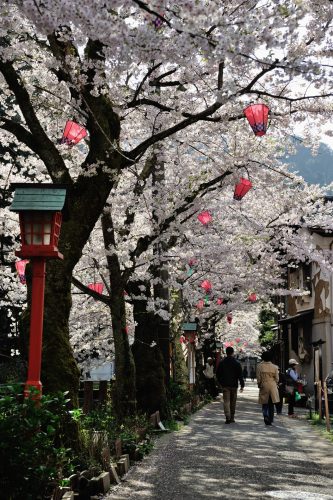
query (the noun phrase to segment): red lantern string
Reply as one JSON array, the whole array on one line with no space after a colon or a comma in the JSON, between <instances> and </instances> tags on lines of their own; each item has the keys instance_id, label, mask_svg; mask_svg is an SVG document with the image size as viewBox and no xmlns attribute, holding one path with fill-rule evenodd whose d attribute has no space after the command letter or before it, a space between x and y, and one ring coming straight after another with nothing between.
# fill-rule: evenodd
<instances>
[{"instance_id":1,"label":"red lantern string","mask_svg":"<svg viewBox=\"0 0 333 500\"><path fill-rule=\"evenodd\" d=\"M104 285L103 283L90 283L89 285L88 283L88 288L95 291L96 292L100 294L102 294L103 293Z\"/></svg>"},{"instance_id":2,"label":"red lantern string","mask_svg":"<svg viewBox=\"0 0 333 500\"><path fill-rule=\"evenodd\" d=\"M267 127L269 108L266 104L253 104L248 106L243 110L246 117L253 131L256 136L262 136L266 134Z\"/></svg>"},{"instance_id":3,"label":"red lantern string","mask_svg":"<svg viewBox=\"0 0 333 500\"><path fill-rule=\"evenodd\" d=\"M222 305L223 303L223 298L218 298L217 301L217 305Z\"/></svg>"},{"instance_id":4,"label":"red lantern string","mask_svg":"<svg viewBox=\"0 0 333 500\"><path fill-rule=\"evenodd\" d=\"M65 127L61 141L60 140L61 144L65 144L71 147L72 146L76 144L85 137L87 136L87 132L86 129L77 123L73 121L67 121Z\"/></svg>"},{"instance_id":5,"label":"red lantern string","mask_svg":"<svg viewBox=\"0 0 333 500\"><path fill-rule=\"evenodd\" d=\"M234 199L238 201L240 201L245 195L252 187L252 184L250 180L243 178L241 178L238 184L236 184L234 192Z\"/></svg>"},{"instance_id":6,"label":"red lantern string","mask_svg":"<svg viewBox=\"0 0 333 500\"><path fill-rule=\"evenodd\" d=\"M26 259L22 260L20 260L14 263L20 280L21 284L26 284L25 270L26 266L30 261Z\"/></svg>"},{"instance_id":7,"label":"red lantern string","mask_svg":"<svg viewBox=\"0 0 333 500\"><path fill-rule=\"evenodd\" d=\"M197 217L197 218L203 225L207 225L208 223L212 221L212 216L210 212L208 211L202 211Z\"/></svg>"}]
</instances>

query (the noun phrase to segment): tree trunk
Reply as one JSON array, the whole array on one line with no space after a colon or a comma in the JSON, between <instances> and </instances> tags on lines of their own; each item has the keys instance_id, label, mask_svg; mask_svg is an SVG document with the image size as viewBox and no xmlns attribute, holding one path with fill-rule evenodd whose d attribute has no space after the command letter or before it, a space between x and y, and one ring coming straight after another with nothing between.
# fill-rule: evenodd
<instances>
[{"instance_id":1,"label":"tree trunk","mask_svg":"<svg viewBox=\"0 0 333 500\"><path fill-rule=\"evenodd\" d=\"M66 268L61 261L47 261L46 272L45 303L44 310L44 333L43 346L42 379L43 386L46 392L68 391L74 405L78 404L79 376L79 370L75 361L69 339L69 328L68 321L72 302L71 297L71 274L68 275Z\"/></svg>"},{"instance_id":2,"label":"tree trunk","mask_svg":"<svg viewBox=\"0 0 333 500\"><path fill-rule=\"evenodd\" d=\"M135 334L135 340L132 348L136 369L136 389L138 408L147 414L151 414L158 410L163 418L169 417L166 394L165 379L165 372L163 366L163 357L158 344L158 331L155 313L147 311L147 299L150 295L150 288L147 283L139 282L134 283L130 281L130 289L133 300L133 316L136 323ZM139 290L139 285L145 285L145 291ZM143 295L141 300L133 298Z\"/></svg>"},{"instance_id":3,"label":"tree trunk","mask_svg":"<svg viewBox=\"0 0 333 500\"><path fill-rule=\"evenodd\" d=\"M110 302L115 354L115 364L116 382L113 393L113 401L116 413L119 420L126 416L133 415L136 411L135 368L134 360L130 346L126 329L126 314L124 292L124 286L118 257L116 253L112 251L112 254L107 254L107 258L111 289ZM111 207L103 213L102 220L102 225L104 242L106 250L115 246L115 238L111 214Z\"/></svg>"}]
</instances>

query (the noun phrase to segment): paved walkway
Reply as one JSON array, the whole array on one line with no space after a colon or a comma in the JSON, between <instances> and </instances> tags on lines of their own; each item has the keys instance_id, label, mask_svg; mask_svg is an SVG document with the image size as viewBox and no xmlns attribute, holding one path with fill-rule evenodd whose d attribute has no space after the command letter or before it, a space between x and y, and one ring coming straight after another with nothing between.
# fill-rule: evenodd
<instances>
[{"instance_id":1,"label":"paved walkway","mask_svg":"<svg viewBox=\"0 0 333 500\"><path fill-rule=\"evenodd\" d=\"M236 424L225 425L222 404L219 400L211 403L192 416L190 424L178 432L166 435L159 439L153 452L140 463L132 468L121 485L114 488L105 499L130 500L152 499L159 500L188 500L221 498L226 499L268 499L273 498L319 500L333 499L333 444L323 438L306 421L292 420L285 416L275 418L274 427L265 427L257 400L258 391L254 383L249 382L243 394L239 394L236 412Z\"/></svg>"}]
</instances>

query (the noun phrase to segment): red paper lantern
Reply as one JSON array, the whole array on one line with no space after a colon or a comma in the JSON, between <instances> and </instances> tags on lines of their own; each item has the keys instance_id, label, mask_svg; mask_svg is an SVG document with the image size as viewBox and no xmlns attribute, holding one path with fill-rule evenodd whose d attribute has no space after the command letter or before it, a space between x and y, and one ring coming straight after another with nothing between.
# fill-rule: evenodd
<instances>
[{"instance_id":1,"label":"red paper lantern","mask_svg":"<svg viewBox=\"0 0 333 500\"><path fill-rule=\"evenodd\" d=\"M245 178L241 178L239 182L235 186L234 195L234 199L239 201L240 200L244 197L247 192L252 188L252 184L251 181Z\"/></svg>"},{"instance_id":2,"label":"red paper lantern","mask_svg":"<svg viewBox=\"0 0 333 500\"><path fill-rule=\"evenodd\" d=\"M225 344L224 344L226 348L230 346L230 342L225 342Z\"/></svg>"},{"instance_id":3,"label":"red paper lantern","mask_svg":"<svg viewBox=\"0 0 333 500\"><path fill-rule=\"evenodd\" d=\"M246 340L243 344L244 347L248 346L248 342Z\"/></svg>"},{"instance_id":4,"label":"red paper lantern","mask_svg":"<svg viewBox=\"0 0 333 500\"><path fill-rule=\"evenodd\" d=\"M197 217L200 222L204 225L206 225L210 222L212 221L212 216L210 212L208 211L202 211Z\"/></svg>"},{"instance_id":5,"label":"red paper lantern","mask_svg":"<svg viewBox=\"0 0 333 500\"><path fill-rule=\"evenodd\" d=\"M232 318L233 320L232 315L232 314L233 313L229 312L226 317L228 323L231 324L232 322Z\"/></svg>"},{"instance_id":6,"label":"red paper lantern","mask_svg":"<svg viewBox=\"0 0 333 500\"><path fill-rule=\"evenodd\" d=\"M223 298L218 298L217 301L217 305L222 305L223 303Z\"/></svg>"},{"instance_id":7,"label":"red paper lantern","mask_svg":"<svg viewBox=\"0 0 333 500\"><path fill-rule=\"evenodd\" d=\"M210 293L212 289L212 285L210 281L206 280L204 280L201 284L200 286L204 289L206 293Z\"/></svg>"},{"instance_id":8,"label":"red paper lantern","mask_svg":"<svg viewBox=\"0 0 333 500\"><path fill-rule=\"evenodd\" d=\"M73 121L67 121L65 127L61 141L61 144L65 144L69 146L72 146L76 144L85 137L86 137L87 133L86 129L77 123Z\"/></svg>"},{"instance_id":9,"label":"red paper lantern","mask_svg":"<svg viewBox=\"0 0 333 500\"><path fill-rule=\"evenodd\" d=\"M236 338L235 341L236 343L240 343L241 341L241 339L240 338Z\"/></svg>"},{"instance_id":10,"label":"red paper lantern","mask_svg":"<svg viewBox=\"0 0 333 500\"><path fill-rule=\"evenodd\" d=\"M188 262L188 264L191 268L195 266L198 262L197 260L193 258L194 259L190 259Z\"/></svg>"},{"instance_id":11,"label":"red paper lantern","mask_svg":"<svg viewBox=\"0 0 333 500\"><path fill-rule=\"evenodd\" d=\"M203 309L205 304L203 299L200 299L197 304L196 306L199 310Z\"/></svg>"},{"instance_id":12,"label":"red paper lantern","mask_svg":"<svg viewBox=\"0 0 333 500\"><path fill-rule=\"evenodd\" d=\"M103 293L104 285L103 283L90 283L92 284L88 284L88 288L95 291L96 292L100 294L102 294Z\"/></svg>"},{"instance_id":13,"label":"red paper lantern","mask_svg":"<svg viewBox=\"0 0 333 500\"><path fill-rule=\"evenodd\" d=\"M256 294L257 293L251 293L248 297L248 301L252 302L252 303L256 302L257 299Z\"/></svg>"},{"instance_id":14,"label":"red paper lantern","mask_svg":"<svg viewBox=\"0 0 333 500\"><path fill-rule=\"evenodd\" d=\"M25 259L15 262L15 266L20 280L21 284L26 284L25 270L26 266L30 261L26 259Z\"/></svg>"},{"instance_id":15,"label":"red paper lantern","mask_svg":"<svg viewBox=\"0 0 333 500\"><path fill-rule=\"evenodd\" d=\"M243 110L246 117L253 131L256 136L262 136L266 134L267 127L269 108L266 104L253 104L248 106Z\"/></svg>"}]
</instances>

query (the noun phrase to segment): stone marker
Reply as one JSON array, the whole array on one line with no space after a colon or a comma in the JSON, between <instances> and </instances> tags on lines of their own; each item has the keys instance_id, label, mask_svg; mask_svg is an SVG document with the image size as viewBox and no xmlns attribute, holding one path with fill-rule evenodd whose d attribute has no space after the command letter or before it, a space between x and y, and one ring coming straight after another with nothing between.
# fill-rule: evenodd
<instances>
[{"instance_id":1,"label":"stone marker","mask_svg":"<svg viewBox=\"0 0 333 500\"><path fill-rule=\"evenodd\" d=\"M122 476L128 472L127 458L120 458L117 463L118 474L121 476Z\"/></svg>"},{"instance_id":2,"label":"stone marker","mask_svg":"<svg viewBox=\"0 0 333 500\"><path fill-rule=\"evenodd\" d=\"M62 500L74 500L74 492L72 491L69 491L65 492L63 496L62 495Z\"/></svg>"},{"instance_id":3,"label":"stone marker","mask_svg":"<svg viewBox=\"0 0 333 500\"><path fill-rule=\"evenodd\" d=\"M130 461L129 454L124 454L119 458L124 459L125 459L127 464L127 471L130 467Z\"/></svg>"},{"instance_id":4,"label":"stone marker","mask_svg":"<svg viewBox=\"0 0 333 500\"><path fill-rule=\"evenodd\" d=\"M116 468L114 464L110 464L110 469L109 473L110 475L110 479L111 483L116 484L120 484L121 482L121 481L118 475Z\"/></svg>"},{"instance_id":5,"label":"stone marker","mask_svg":"<svg viewBox=\"0 0 333 500\"><path fill-rule=\"evenodd\" d=\"M114 444L115 448L115 455L118 460L121 457L122 453L122 446L121 439L119 438L117 439L116 439Z\"/></svg>"},{"instance_id":6,"label":"stone marker","mask_svg":"<svg viewBox=\"0 0 333 500\"><path fill-rule=\"evenodd\" d=\"M156 413L152 413L154 414L150 415L149 420L151 425L155 428L157 424Z\"/></svg>"},{"instance_id":7,"label":"stone marker","mask_svg":"<svg viewBox=\"0 0 333 500\"><path fill-rule=\"evenodd\" d=\"M99 484L99 488L101 493L106 493L109 491L110 487L110 476L109 472L103 472L98 476Z\"/></svg>"}]
</instances>

